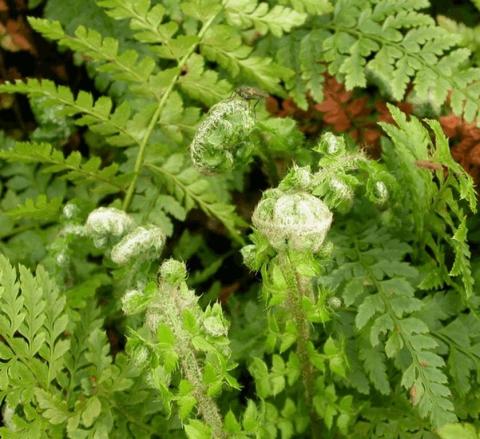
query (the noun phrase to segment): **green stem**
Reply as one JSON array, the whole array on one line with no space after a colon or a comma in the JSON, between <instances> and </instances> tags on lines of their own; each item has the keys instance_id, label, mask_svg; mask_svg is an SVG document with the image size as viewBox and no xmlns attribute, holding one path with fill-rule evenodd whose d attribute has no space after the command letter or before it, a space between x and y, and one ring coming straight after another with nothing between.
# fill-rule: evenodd
<instances>
[{"instance_id":1,"label":"green stem","mask_svg":"<svg viewBox=\"0 0 480 439\"><path fill-rule=\"evenodd\" d=\"M145 133L139 146L139 150L134 167L134 171L132 180L127 190L123 203L123 209L127 211L132 201L136 186L143 164L145 155L146 147L150 138L170 95L176 84L181 74L184 67L195 50L203 37L213 22L217 15L215 14L204 24L198 35L198 41L194 44L191 47L179 62L177 68L177 72L170 82L161 98L157 107L152 117Z\"/></svg>"},{"instance_id":2,"label":"green stem","mask_svg":"<svg viewBox=\"0 0 480 439\"><path fill-rule=\"evenodd\" d=\"M287 286L287 306L295 321L297 332L297 354L299 358L306 402L308 408L310 420L311 438L316 439L320 438L320 420L314 408L313 399L315 395L315 372L308 353L308 345L310 338L310 331L307 319L302 306L302 298L304 294L301 287L301 283L297 273L291 261L287 251L279 255L283 273Z\"/></svg>"},{"instance_id":3,"label":"green stem","mask_svg":"<svg viewBox=\"0 0 480 439\"><path fill-rule=\"evenodd\" d=\"M215 401L208 395L206 386L203 382L203 373L191 342L191 336L183 327L181 318L185 305L179 295L178 287L174 286L168 291L158 291L168 300L162 300L163 304L159 308L159 312L163 313L176 339L176 349L178 354L182 372L185 377L191 384L193 388L192 392L197 404L199 414L210 428L214 439L227 439L223 430L223 420L217 405Z\"/></svg>"},{"instance_id":4,"label":"green stem","mask_svg":"<svg viewBox=\"0 0 480 439\"><path fill-rule=\"evenodd\" d=\"M22 232L37 228L39 227L39 223L34 223L36 224L31 224L18 226L4 233L0 234L0 239L5 240L10 238ZM45 224L42 225L45 226Z\"/></svg>"},{"instance_id":5,"label":"green stem","mask_svg":"<svg viewBox=\"0 0 480 439\"><path fill-rule=\"evenodd\" d=\"M208 396L205 387L202 382L202 372L195 355L191 348L189 346L185 346L180 343L179 344L178 352L179 350L181 367L184 374L187 379L193 386L193 395L197 401L199 413L205 421L211 428L212 434L212 438L219 439L225 438L225 435L223 431L223 421L216 403L212 398Z\"/></svg>"}]
</instances>

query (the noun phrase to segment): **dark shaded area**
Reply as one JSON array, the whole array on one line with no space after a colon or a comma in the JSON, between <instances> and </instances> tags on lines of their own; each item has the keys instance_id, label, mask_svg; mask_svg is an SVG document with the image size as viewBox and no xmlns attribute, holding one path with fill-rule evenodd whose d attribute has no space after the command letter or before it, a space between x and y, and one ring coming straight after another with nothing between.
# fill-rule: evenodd
<instances>
[{"instance_id":1,"label":"dark shaded area","mask_svg":"<svg viewBox=\"0 0 480 439\"><path fill-rule=\"evenodd\" d=\"M93 81L88 77L84 65L75 65L72 52L60 51L57 45L46 40L37 33L33 31L27 20L28 16L37 17L43 17L43 5L29 10L24 2L20 0L9 0L7 4L8 10L0 9L0 29L4 29L0 36L1 45L0 52L0 82L22 80L28 78L49 79L58 84L70 87L74 91L83 90L95 90ZM17 139L27 139L29 133L35 129L36 123L27 98L20 95L0 95L0 129L6 132L10 136ZM78 149L79 139L72 138L73 145L65 145L66 152Z\"/></svg>"},{"instance_id":2,"label":"dark shaded area","mask_svg":"<svg viewBox=\"0 0 480 439\"><path fill-rule=\"evenodd\" d=\"M474 26L478 25L478 16L479 12L470 0L430 0L431 5L430 9L431 13L434 17L438 15L444 15L461 22L469 26Z\"/></svg>"}]
</instances>

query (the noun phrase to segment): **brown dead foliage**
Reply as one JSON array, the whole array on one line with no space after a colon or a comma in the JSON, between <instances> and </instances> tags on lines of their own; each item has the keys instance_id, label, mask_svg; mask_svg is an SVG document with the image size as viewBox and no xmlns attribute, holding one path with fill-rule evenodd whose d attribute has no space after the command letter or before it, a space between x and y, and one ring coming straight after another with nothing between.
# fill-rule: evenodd
<instances>
[{"instance_id":1,"label":"brown dead foliage","mask_svg":"<svg viewBox=\"0 0 480 439\"><path fill-rule=\"evenodd\" d=\"M346 90L343 84L339 83L335 78L327 75L324 82L324 100L318 104L310 100L309 108L305 111L299 109L291 99L280 101L270 97L267 101L267 110L278 117L291 117L297 120L300 128L307 136L317 137L322 131L327 129L339 134L345 133L351 136L361 147L365 149L374 157L378 157L380 151L379 142L382 132L377 122L393 122L385 101L379 98ZM480 184L480 129L474 123L468 123L453 114L439 117L440 122L445 133L450 140L452 155L474 179L476 184ZM395 104L405 113L412 114L413 108L409 102L400 102Z\"/></svg>"},{"instance_id":2,"label":"brown dead foliage","mask_svg":"<svg viewBox=\"0 0 480 439\"><path fill-rule=\"evenodd\" d=\"M373 156L379 156L379 142L381 134L381 130L377 123L379 121L391 121L391 117L384 101L373 99L366 95L346 90L343 84L339 83L335 78L327 75L324 82L324 100L318 104L310 100L309 108L305 111L299 109L290 98L280 102L273 98L267 99L267 108L271 113L281 117L292 117L298 121L300 129L307 135L314 137L318 136L323 130L327 129L339 134L346 133L350 136ZM409 114L413 111L409 103L402 103L396 104L405 112Z\"/></svg>"}]
</instances>

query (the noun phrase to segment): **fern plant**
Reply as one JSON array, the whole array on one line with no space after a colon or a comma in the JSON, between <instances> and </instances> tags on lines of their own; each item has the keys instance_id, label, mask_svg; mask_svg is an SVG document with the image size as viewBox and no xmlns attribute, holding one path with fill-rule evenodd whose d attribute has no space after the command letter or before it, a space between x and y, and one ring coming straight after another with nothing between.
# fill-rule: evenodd
<instances>
[{"instance_id":1,"label":"fern plant","mask_svg":"<svg viewBox=\"0 0 480 439\"><path fill-rule=\"evenodd\" d=\"M319 437L424 438L477 437L479 412L480 328L476 287L479 261L474 261L476 194L471 179L453 159L438 121L409 117L390 104L391 123L382 122L382 154L375 161L350 138L324 131L318 140L304 135L292 119L269 117L261 100L293 99L300 108L322 101L324 74L334 75L349 90L374 85L389 99L400 102L408 92L442 112L449 104L455 113L472 122L478 116L478 70L463 42L426 13L428 1L188 0L178 1L120 0L73 1L67 9L56 0L47 1L44 18L32 17L28 21L39 34L74 54L76 63L82 64L98 90L74 90L42 78L0 84L0 92L28 95L38 127L19 141L0 135L0 237L0 400L2 417L1 436L7 438L296 438ZM83 143L73 152L69 138L76 131Z\"/></svg>"},{"instance_id":2,"label":"fern plant","mask_svg":"<svg viewBox=\"0 0 480 439\"><path fill-rule=\"evenodd\" d=\"M366 87L367 83L376 84L388 96L400 102L404 97L410 83L419 101L427 102L434 108L440 107L448 100L454 113L470 121L476 120L478 115L477 66L469 64L470 50L460 45L462 41L457 35L436 24L434 18L421 10L429 7L429 1L357 1L336 1L332 14L311 21L307 29L294 30L284 41L271 43L277 48L276 60L298 72L287 81L287 85L300 108L307 107L305 92L309 92L316 101L322 101L323 72L327 71L342 80L348 90L358 87Z\"/></svg>"}]
</instances>

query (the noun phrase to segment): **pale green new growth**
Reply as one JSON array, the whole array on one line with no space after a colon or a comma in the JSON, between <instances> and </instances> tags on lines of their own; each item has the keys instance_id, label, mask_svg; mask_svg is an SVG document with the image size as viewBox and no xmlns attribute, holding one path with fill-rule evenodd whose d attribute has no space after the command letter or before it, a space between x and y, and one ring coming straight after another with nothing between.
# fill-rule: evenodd
<instances>
[{"instance_id":1,"label":"pale green new growth","mask_svg":"<svg viewBox=\"0 0 480 439\"><path fill-rule=\"evenodd\" d=\"M133 335L129 343L129 348L135 362L144 367L150 365L149 380L151 386L159 391L168 407L175 399L180 411L180 417L186 424L186 431L193 433L198 427L214 438L226 438L222 417L213 397L219 394L224 382L231 387L238 388L238 382L227 372L234 366L229 359L230 354L227 337L228 327L218 303L202 312L198 304L198 299L185 283L186 271L184 264L171 259L162 263L159 271L160 280L154 291L147 294L137 291L128 291L123 300L123 309L127 312L139 312L145 308L145 326L150 334L148 338L141 337L139 333ZM183 377L176 390L172 376L178 367ZM205 423L188 419L194 417L194 407Z\"/></svg>"},{"instance_id":2,"label":"pale green new growth","mask_svg":"<svg viewBox=\"0 0 480 439\"><path fill-rule=\"evenodd\" d=\"M332 214L321 200L307 193L301 192L287 193L273 190L270 192L266 192L253 213L252 220L254 225L268 240L272 246L279 251L289 248L300 251L318 252L323 243L332 221Z\"/></svg>"},{"instance_id":3,"label":"pale green new growth","mask_svg":"<svg viewBox=\"0 0 480 439\"><path fill-rule=\"evenodd\" d=\"M124 236L112 249L111 254L112 261L119 265L125 265L133 262L133 260L146 260L158 258L165 244L165 235L159 227L151 226L141 227L136 228L132 231Z\"/></svg>"},{"instance_id":4,"label":"pale green new growth","mask_svg":"<svg viewBox=\"0 0 480 439\"><path fill-rule=\"evenodd\" d=\"M100 207L91 212L86 220L85 227L86 234L94 240L97 246L102 246L110 239L120 239L134 227L134 221L130 216L121 210L111 207Z\"/></svg>"},{"instance_id":5,"label":"pale green new growth","mask_svg":"<svg viewBox=\"0 0 480 439\"><path fill-rule=\"evenodd\" d=\"M253 113L247 101L240 97L234 97L218 103L211 108L204 120L198 127L190 147L190 153L193 164L203 173L210 174L227 171L232 169L248 157L248 138L255 124Z\"/></svg>"}]
</instances>

